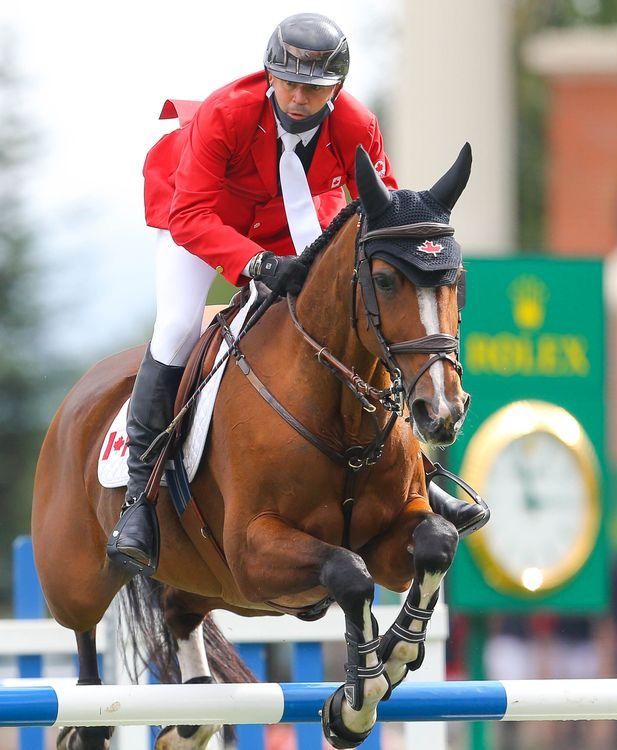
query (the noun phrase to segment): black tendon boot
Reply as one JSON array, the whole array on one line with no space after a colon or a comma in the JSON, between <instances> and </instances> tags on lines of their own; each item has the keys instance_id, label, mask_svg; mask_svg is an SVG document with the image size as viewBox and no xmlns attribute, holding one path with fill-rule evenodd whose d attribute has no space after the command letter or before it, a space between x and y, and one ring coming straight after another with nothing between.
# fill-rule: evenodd
<instances>
[{"instance_id":1,"label":"black tendon boot","mask_svg":"<svg viewBox=\"0 0 617 750\"><path fill-rule=\"evenodd\" d=\"M418 648L417 655L414 660L405 665L406 670L403 676L398 682L391 684L388 691L382 700L388 700L392 694L392 690L400 684L406 676L407 672L419 669L423 662L425 654L426 629L431 618L439 596L439 589L434 593L429 602L426 609L420 608L421 594L418 582L414 579L403 608L392 625L381 638L378 650L378 656L384 664L388 661L396 645L402 641L412 644L417 644ZM420 630L410 630L414 620L420 624Z\"/></svg>"},{"instance_id":2,"label":"black tendon boot","mask_svg":"<svg viewBox=\"0 0 617 750\"><path fill-rule=\"evenodd\" d=\"M487 506L461 500L451 495L432 482L429 486L428 491L429 502L432 510L453 524L456 528L461 538L467 536L484 526L490 518L490 512Z\"/></svg>"},{"instance_id":3,"label":"black tendon boot","mask_svg":"<svg viewBox=\"0 0 617 750\"><path fill-rule=\"evenodd\" d=\"M173 407L184 368L162 364L153 359L149 346L138 372L130 402L127 420L127 434L129 439L128 460L129 477L125 502L122 507L120 518L108 540L107 555L114 563L123 565L134 574L153 575L157 569L159 554L159 527L154 504L145 497L145 489L159 454L155 451L143 462L140 457L155 439L169 424L173 417Z\"/></svg>"}]
</instances>

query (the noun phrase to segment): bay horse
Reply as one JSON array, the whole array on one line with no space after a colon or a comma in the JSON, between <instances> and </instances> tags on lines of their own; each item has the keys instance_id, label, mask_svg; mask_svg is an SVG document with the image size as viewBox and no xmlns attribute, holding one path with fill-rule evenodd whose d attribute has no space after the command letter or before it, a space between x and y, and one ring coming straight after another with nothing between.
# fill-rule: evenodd
<instances>
[{"instance_id":1,"label":"bay horse","mask_svg":"<svg viewBox=\"0 0 617 750\"><path fill-rule=\"evenodd\" d=\"M455 526L430 510L419 440L430 446L451 444L463 422L470 397L462 389L458 349L460 252L449 223L450 212L468 181L472 151L467 143L452 167L429 191L387 190L363 149L357 149L356 176L360 199L347 206L302 257L311 269L298 299L274 303L243 340L221 382L206 449L191 490L211 542L221 553L216 563L196 547L182 527L163 487L157 505L161 529L161 554L156 579L164 584L163 616L176 645L182 681L211 680L201 629L215 628L207 614L219 608L249 616L290 613L315 620L335 601L345 614L347 650L344 684L323 704L324 737L336 748L356 748L368 735L376 720L376 705L423 660L425 631L459 540ZM32 528L36 564L51 613L60 624L75 631L79 658L79 684L99 684L95 639L96 625L131 574L107 560L105 546L123 500L123 489L104 489L97 480L97 458L107 428L129 395L144 350L142 346L113 356L94 366L72 389L55 415L42 447L35 479ZM375 582L395 592L409 592L395 623L380 637L371 609ZM101 750L108 747L112 729L63 728L57 747L68 750ZM215 728L176 727L163 730L158 748L204 748ZM245 375L248 369L258 378L261 390ZM232 661L226 678L240 674Z\"/></svg>"}]
</instances>

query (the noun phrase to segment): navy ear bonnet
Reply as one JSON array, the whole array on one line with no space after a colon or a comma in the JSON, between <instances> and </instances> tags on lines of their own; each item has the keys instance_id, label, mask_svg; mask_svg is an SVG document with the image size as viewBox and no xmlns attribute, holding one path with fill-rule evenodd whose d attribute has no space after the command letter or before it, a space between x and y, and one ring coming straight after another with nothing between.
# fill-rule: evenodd
<instances>
[{"instance_id":1,"label":"navy ear bonnet","mask_svg":"<svg viewBox=\"0 0 617 750\"><path fill-rule=\"evenodd\" d=\"M452 284L456 281L462 261L461 245L450 235L437 235L427 239L419 238L382 239L377 238L366 243L366 254L369 259L379 258L387 262L398 270L417 286L424 287L433 287ZM430 191L415 192L408 190L392 190L390 203L381 214L368 218L368 231L407 224L430 222L449 223L451 212L432 196Z\"/></svg>"},{"instance_id":2,"label":"navy ear bonnet","mask_svg":"<svg viewBox=\"0 0 617 750\"><path fill-rule=\"evenodd\" d=\"M379 177L368 155L360 145L356 152L356 178L365 221L363 233L367 235L364 246L367 259L380 258L399 270L414 284L421 287L433 287L452 284L456 281L462 264L462 255L460 246L453 236L453 229L441 227L418 227L414 225L426 223L449 224L451 212L466 185L470 175L472 159L471 146L465 143L452 167L428 190L419 192L408 190L389 191ZM403 230L395 237L370 237L371 231L396 228Z\"/></svg>"}]
</instances>

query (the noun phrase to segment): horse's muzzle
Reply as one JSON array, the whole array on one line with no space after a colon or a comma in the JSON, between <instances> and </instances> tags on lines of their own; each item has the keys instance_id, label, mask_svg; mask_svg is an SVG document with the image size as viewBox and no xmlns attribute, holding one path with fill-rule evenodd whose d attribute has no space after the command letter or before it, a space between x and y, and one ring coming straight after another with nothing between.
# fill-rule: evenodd
<instances>
[{"instance_id":1,"label":"horse's muzzle","mask_svg":"<svg viewBox=\"0 0 617 750\"><path fill-rule=\"evenodd\" d=\"M410 420L415 436L425 444L437 447L443 447L453 444L463 424L470 402L470 395L462 391L461 397L451 401L440 399L437 403L420 398L416 398L409 404Z\"/></svg>"}]
</instances>

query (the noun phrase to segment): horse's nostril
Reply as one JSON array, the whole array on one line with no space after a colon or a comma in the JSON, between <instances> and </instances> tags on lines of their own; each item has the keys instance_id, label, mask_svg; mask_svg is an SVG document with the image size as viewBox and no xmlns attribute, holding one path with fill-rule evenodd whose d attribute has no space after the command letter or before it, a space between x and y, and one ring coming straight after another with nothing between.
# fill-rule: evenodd
<instances>
[{"instance_id":1,"label":"horse's nostril","mask_svg":"<svg viewBox=\"0 0 617 750\"><path fill-rule=\"evenodd\" d=\"M446 413L435 413L432 402L419 398L410 403L410 411L416 436L425 442L430 444L444 446L452 444L461 425L464 420L464 400L459 401L457 409L450 408Z\"/></svg>"},{"instance_id":2,"label":"horse's nostril","mask_svg":"<svg viewBox=\"0 0 617 750\"><path fill-rule=\"evenodd\" d=\"M419 425L426 425L430 420L427 402L421 399L415 399L412 404L411 411L414 421Z\"/></svg>"}]
</instances>

